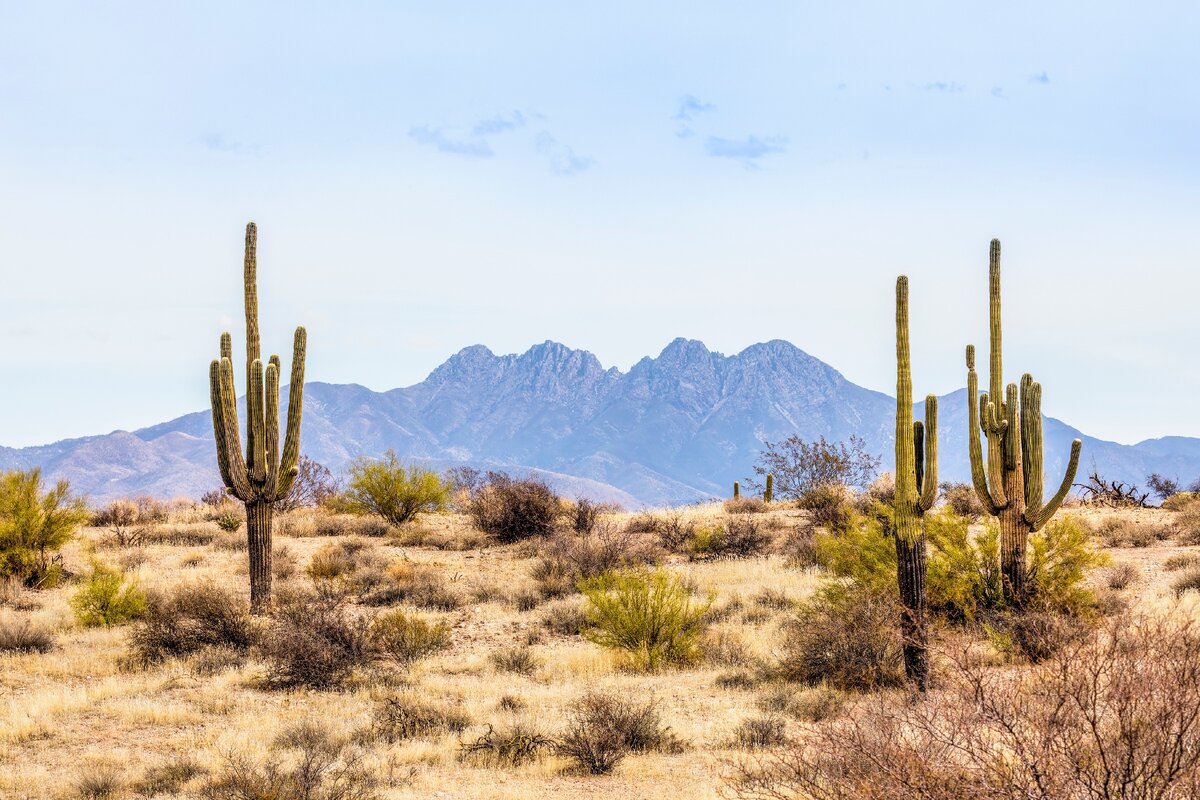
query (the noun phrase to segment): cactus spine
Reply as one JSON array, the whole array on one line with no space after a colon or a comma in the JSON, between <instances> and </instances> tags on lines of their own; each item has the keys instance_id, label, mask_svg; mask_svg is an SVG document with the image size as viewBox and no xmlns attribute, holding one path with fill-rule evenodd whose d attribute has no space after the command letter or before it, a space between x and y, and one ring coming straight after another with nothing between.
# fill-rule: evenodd
<instances>
[{"instance_id":1,"label":"cactus spine","mask_svg":"<svg viewBox=\"0 0 1200 800\"><path fill-rule=\"evenodd\" d=\"M1040 385L1027 373L1023 375L1019 388L1014 383L1003 385L1000 276L1000 241L992 239L989 256L990 332L989 391L979 395L973 344L966 347L966 358L968 370L969 453L974 487L986 510L999 519L1001 535L1001 566L1006 600L1019 606L1026 598L1028 535L1041 529L1059 508L1071 486L1078 466L1081 444L1079 439L1073 440L1068 466L1059 490L1048 502L1043 503L1043 445ZM982 448L980 431L987 437L986 463Z\"/></svg>"},{"instance_id":2,"label":"cactus spine","mask_svg":"<svg viewBox=\"0 0 1200 800\"><path fill-rule=\"evenodd\" d=\"M902 275L896 281L896 335L897 377L895 451L896 468L894 510L894 521L898 584L903 611L902 624L906 676L923 692L928 686L928 668L926 613L926 538L923 525L924 514L933 507L937 497L938 476L937 461L937 398L928 394L925 403L925 425L913 419L912 386L910 359L908 301L908 278Z\"/></svg>"},{"instance_id":3,"label":"cactus spine","mask_svg":"<svg viewBox=\"0 0 1200 800\"><path fill-rule=\"evenodd\" d=\"M740 485L738 481L735 481L733 485L733 499L736 500L740 499Z\"/></svg>"},{"instance_id":4,"label":"cactus spine","mask_svg":"<svg viewBox=\"0 0 1200 800\"><path fill-rule=\"evenodd\" d=\"M773 491L774 487L773 474L767 473L764 492L764 500L767 504L773 502Z\"/></svg>"},{"instance_id":5,"label":"cactus spine","mask_svg":"<svg viewBox=\"0 0 1200 800\"><path fill-rule=\"evenodd\" d=\"M230 333L221 333L219 357L210 363L210 384L213 424L219 470L225 486L246 506L252 613L262 613L271 599L271 532L273 504L287 494L298 472L306 335L304 327L297 327L295 333L285 440L281 451L279 431L279 356L272 355L265 366L261 359L258 319L256 273L256 225L252 222L247 225L245 237L244 280L246 330L247 427L246 452L244 457L239 430Z\"/></svg>"}]
</instances>

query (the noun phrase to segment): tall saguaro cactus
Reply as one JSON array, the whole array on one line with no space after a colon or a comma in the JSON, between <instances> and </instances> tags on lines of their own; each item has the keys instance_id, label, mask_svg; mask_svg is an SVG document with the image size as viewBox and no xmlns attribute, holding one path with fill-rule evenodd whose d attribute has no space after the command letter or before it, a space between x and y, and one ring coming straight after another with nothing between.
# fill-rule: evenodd
<instances>
[{"instance_id":1,"label":"tall saguaro cactus","mask_svg":"<svg viewBox=\"0 0 1200 800\"><path fill-rule=\"evenodd\" d=\"M901 274L896 281L896 335L897 377L895 449L896 472L895 481L894 520L898 583L903 610L902 627L906 675L923 691L927 688L928 676L926 609L926 539L923 523L924 514L936 503L938 480L937 451L937 398L928 394L925 403L925 425L913 419L912 388L909 336L908 279Z\"/></svg>"},{"instance_id":2,"label":"tall saguaro cactus","mask_svg":"<svg viewBox=\"0 0 1200 800\"><path fill-rule=\"evenodd\" d=\"M243 457L234 382L231 335L227 332L221 333L219 358L210 363L210 385L213 422L219 471L226 486L246 507L252 612L261 613L269 603L271 591L271 536L273 504L288 493L298 473L306 333L302 326L295 330L285 440L280 449L279 380L280 360L278 355L272 355L265 366L262 362L259 337L256 269L256 225L252 222L246 226L244 268L246 336L246 453Z\"/></svg>"},{"instance_id":3,"label":"tall saguaro cactus","mask_svg":"<svg viewBox=\"0 0 1200 800\"><path fill-rule=\"evenodd\" d=\"M1001 562L1005 599L1019 606L1026 598L1028 535L1041 529L1061 506L1075 478L1082 442L1078 439L1073 440L1068 466L1059 490L1048 502L1043 503L1044 480L1041 387L1027 372L1019 384L1003 384L1000 271L1000 241L993 239L990 246L989 264L990 284L990 358L989 391L979 395L973 344L966 347L968 374L969 448L973 485L986 510L999 519L1001 535ZM986 463L981 442L981 431L987 438Z\"/></svg>"}]
</instances>

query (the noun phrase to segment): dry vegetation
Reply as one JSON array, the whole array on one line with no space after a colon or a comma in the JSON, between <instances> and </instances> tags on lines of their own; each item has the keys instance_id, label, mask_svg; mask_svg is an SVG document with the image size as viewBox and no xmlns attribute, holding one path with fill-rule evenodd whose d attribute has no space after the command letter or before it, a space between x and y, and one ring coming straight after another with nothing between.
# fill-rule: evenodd
<instances>
[{"instance_id":1,"label":"dry vegetation","mask_svg":"<svg viewBox=\"0 0 1200 800\"><path fill-rule=\"evenodd\" d=\"M836 499L809 497L804 506L754 501L635 513L574 506L547 524L549 502L540 489L521 499L537 517L537 536L527 536L492 494L477 511L425 514L399 528L368 518L298 508L276 519L274 613L259 620L247 615L247 555L235 508L179 504L98 516L62 549L65 579L55 588L32 590L8 583L0 596L0 796L17 798L256 797L353 798L575 798L858 797L873 774L875 797L947 797L1016 751L1055 782L1051 791L983 797L1188 797L1188 793L1071 791L1069 769L1057 755L1082 746L1104 751L1061 719L1043 725L1042 706L999 701L1000 697L1080 698L1110 673L1136 675L1111 691L1139 686L1142 698L1123 696L1126 719L1152 713L1193 737L1178 770L1190 771L1200 738L1149 685L1169 681L1192 702L1197 686L1170 670L1176 662L1200 667L1200 634L1188 628L1200 584L1200 512L1185 502L1176 509L1073 509L1110 560L1086 578L1097 599L1091 619L1038 616L946 622L935 633L935 685L926 701L914 705L905 694L891 636L895 609L877 596L851 598L844 617L805 603L831 580L818 560L814 521L834 524L848 512ZM1040 733L1028 741L1006 742L1003 725L1031 725ZM972 753L964 762L922 760L934 748ZM89 594L89 625L81 624L79 594ZM995 693L1022 680L1036 692ZM998 706L980 709L980 685ZM603 635L593 625L618 616ZM1154 659L1132 657L1145 645ZM822 770L844 776L834 786ZM1166 756L1145 750L1146 763Z\"/></svg>"}]
</instances>

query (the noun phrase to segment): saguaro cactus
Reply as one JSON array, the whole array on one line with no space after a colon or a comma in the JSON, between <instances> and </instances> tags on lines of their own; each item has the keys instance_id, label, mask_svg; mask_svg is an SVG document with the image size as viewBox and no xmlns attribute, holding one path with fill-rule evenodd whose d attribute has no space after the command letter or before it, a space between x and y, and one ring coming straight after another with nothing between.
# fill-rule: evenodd
<instances>
[{"instance_id":1,"label":"saguaro cactus","mask_svg":"<svg viewBox=\"0 0 1200 800\"><path fill-rule=\"evenodd\" d=\"M908 278L902 275L896 281L896 335L897 377L895 450L896 472L895 479L894 522L898 583L903 610L902 627L906 675L923 691L927 688L928 678L926 611L926 538L923 525L924 514L933 507L937 497L938 476L937 461L937 398L931 394L925 400L925 425L913 419L908 306Z\"/></svg>"},{"instance_id":2,"label":"saguaro cactus","mask_svg":"<svg viewBox=\"0 0 1200 800\"><path fill-rule=\"evenodd\" d=\"M764 500L767 504L773 502L773 491L774 487L773 474L768 473L765 481L764 496Z\"/></svg>"},{"instance_id":3,"label":"saguaro cactus","mask_svg":"<svg viewBox=\"0 0 1200 800\"><path fill-rule=\"evenodd\" d=\"M1001 535L1001 565L1005 600L1019 606L1026 598L1028 535L1041 529L1060 507L1072 484L1078 466L1081 444L1079 438L1073 441L1066 473L1058 491L1048 502L1043 503L1043 444L1041 404L1041 386L1027 373L1023 375L1020 385L1003 383L1000 270L1000 241L993 239L990 248L990 357L989 392L979 395L973 344L965 348L968 371L969 453L974 487L985 509L999 520ZM988 438L985 463L980 431Z\"/></svg>"},{"instance_id":4,"label":"saguaro cactus","mask_svg":"<svg viewBox=\"0 0 1200 800\"><path fill-rule=\"evenodd\" d=\"M740 483L736 480L733 485L733 499L736 500L740 499Z\"/></svg>"},{"instance_id":5,"label":"saguaro cactus","mask_svg":"<svg viewBox=\"0 0 1200 800\"><path fill-rule=\"evenodd\" d=\"M256 225L252 222L247 225L245 237L244 280L246 331L246 422L247 426L246 455L242 452L233 370L231 335L227 332L221 333L219 358L210 363L210 383L212 412L218 464L222 479L232 494L246 505L252 613L261 613L269 603L271 590L271 533L273 504L287 494L298 473L306 333L302 326L295 330L285 439L281 450L279 431L279 356L272 355L265 366L261 359L258 319L256 273Z\"/></svg>"}]
</instances>

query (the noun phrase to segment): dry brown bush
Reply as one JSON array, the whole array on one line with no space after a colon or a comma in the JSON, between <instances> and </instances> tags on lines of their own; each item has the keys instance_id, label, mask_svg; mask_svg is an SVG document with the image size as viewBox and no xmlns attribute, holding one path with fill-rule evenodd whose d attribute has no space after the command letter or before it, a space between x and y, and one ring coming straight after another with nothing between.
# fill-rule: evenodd
<instances>
[{"instance_id":1,"label":"dry brown bush","mask_svg":"<svg viewBox=\"0 0 1200 800\"><path fill-rule=\"evenodd\" d=\"M129 645L133 661L145 667L168 658L189 655L208 647L227 647L244 654L254 643L257 635L246 603L233 593L210 582L199 582L181 586L167 593L150 592L145 614L134 626L129 635Z\"/></svg>"},{"instance_id":2,"label":"dry brown bush","mask_svg":"<svg viewBox=\"0 0 1200 800\"><path fill-rule=\"evenodd\" d=\"M490 480L473 494L468 507L468 512L477 528L503 543L511 543L552 533L562 516L562 502L545 481L534 478L516 479L503 475L493 475Z\"/></svg>"},{"instance_id":3,"label":"dry brown bush","mask_svg":"<svg viewBox=\"0 0 1200 800\"><path fill-rule=\"evenodd\" d=\"M606 774L612 771L629 752L678 752L684 747L670 730L661 724L657 701L652 698L644 703L636 703L612 692L594 691L584 695L574 702L568 710L568 727L557 745L557 752L572 759L581 770L593 774Z\"/></svg>"},{"instance_id":4,"label":"dry brown bush","mask_svg":"<svg viewBox=\"0 0 1200 800\"><path fill-rule=\"evenodd\" d=\"M50 630L35 624L29 618L13 617L0 617L0 653L22 652L31 653L47 653L54 649L55 644L53 634Z\"/></svg>"},{"instance_id":5,"label":"dry brown bush","mask_svg":"<svg viewBox=\"0 0 1200 800\"><path fill-rule=\"evenodd\" d=\"M812 726L782 753L733 765L729 783L732 795L747 799L876 800L956 800L965 796L982 800L1103 800L1184 800L1200 793L1200 625L1189 618L1137 617L1114 620L1098 633L1068 645L1058 657L1024 671L993 670L965 652L945 654L942 687L923 701L910 702L883 693L867 698L842 720Z\"/></svg>"},{"instance_id":6,"label":"dry brown bush","mask_svg":"<svg viewBox=\"0 0 1200 800\"><path fill-rule=\"evenodd\" d=\"M394 743L416 738L437 736L448 732L459 733L466 729L471 719L461 704L435 703L410 692L382 698L375 706L367 736L370 740Z\"/></svg>"},{"instance_id":7,"label":"dry brown bush","mask_svg":"<svg viewBox=\"0 0 1200 800\"><path fill-rule=\"evenodd\" d=\"M539 549L539 558L532 570L531 575L544 597L554 597L574 593L581 581L624 567L653 561L657 554L646 544L641 536L612 524L601 523L589 534L559 532L547 539Z\"/></svg>"},{"instance_id":8,"label":"dry brown bush","mask_svg":"<svg viewBox=\"0 0 1200 800\"><path fill-rule=\"evenodd\" d=\"M347 607L346 595L331 587L325 586L314 591L278 592L269 627L262 638L260 650L268 668L268 682L277 687L305 686L311 688L326 688L343 684L356 669L369 663L375 653L372 641L369 620L353 616Z\"/></svg>"},{"instance_id":9,"label":"dry brown bush","mask_svg":"<svg viewBox=\"0 0 1200 800\"><path fill-rule=\"evenodd\" d=\"M726 500L722 506L727 514L761 514L769 511L771 506L762 499L755 497L738 497L740 498Z\"/></svg>"}]
</instances>

